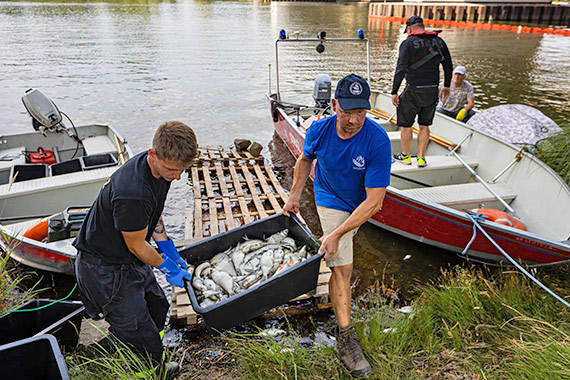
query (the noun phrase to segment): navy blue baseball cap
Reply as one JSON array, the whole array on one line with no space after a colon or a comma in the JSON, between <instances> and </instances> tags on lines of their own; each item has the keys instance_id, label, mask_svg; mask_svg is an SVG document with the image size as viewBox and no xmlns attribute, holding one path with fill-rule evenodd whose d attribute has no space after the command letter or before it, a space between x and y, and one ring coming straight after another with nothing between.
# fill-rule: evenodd
<instances>
[{"instance_id":1,"label":"navy blue baseball cap","mask_svg":"<svg viewBox=\"0 0 570 380\"><path fill-rule=\"evenodd\" d=\"M423 19L420 17L416 15L414 15L409 18L408 18L406 22L406 26L404 30L404 33L407 33L408 27L414 25L419 24L423 24Z\"/></svg>"},{"instance_id":2,"label":"navy blue baseball cap","mask_svg":"<svg viewBox=\"0 0 570 380\"><path fill-rule=\"evenodd\" d=\"M371 109L369 100L370 94L370 88L366 80L354 74L350 74L339 81L336 88L335 97L339 103L340 107L344 110L363 109Z\"/></svg>"}]
</instances>

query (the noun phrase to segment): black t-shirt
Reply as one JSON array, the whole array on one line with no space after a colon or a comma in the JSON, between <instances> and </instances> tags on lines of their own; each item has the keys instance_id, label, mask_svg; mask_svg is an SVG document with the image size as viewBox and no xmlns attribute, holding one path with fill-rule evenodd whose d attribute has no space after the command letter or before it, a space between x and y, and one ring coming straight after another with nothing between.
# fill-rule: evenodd
<instances>
[{"instance_id":1,"label":"black t-shirt","mask_svg":"<svg viewBox=\"0 0 570 380\"><path fill-rule=\"evenodd\" d=\"M129 264L139 260L128 248L124 241L121 231L139 231L148 226L146 240L149 241L163 210L167 194L170 187L170 182L163 179L157 179L153 176L147 160L148 152L142 152L131 158L107 180L90 210L73 245L80 251L100 257L106 262L112 264Z\"/></svg>"}]
</instances>

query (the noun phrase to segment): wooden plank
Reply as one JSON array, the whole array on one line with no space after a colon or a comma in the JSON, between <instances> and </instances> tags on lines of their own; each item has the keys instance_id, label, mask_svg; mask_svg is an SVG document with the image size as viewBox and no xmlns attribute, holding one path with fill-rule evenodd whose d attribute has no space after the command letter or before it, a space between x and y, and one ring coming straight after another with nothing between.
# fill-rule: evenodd
<instances>
[{"instance_id":1,"label":"wooden plank","mask_svg":"<svg viewBox=\"0 0 570 380\"><path fill-rule=\"evenodd\" d=\"M282 211L281 207L277 201L271 189L267 183L264 177L265 177L261 169L258 165L254 165L254 170L256 174L259 181L261 187L263 191L267 196L273 208L277 213Z\"/></svg>"},{"instance_id":2,"label":"wooden plank","mask_svg":"<svg viewBox=\"0 0 570 380\"><path fill-rule=\"evenodd\" d=\"M231 206L230 201L228 198L224 198L223 201L223 205L225 216L225 220L227 228L226 230L231 230L235 228L237 228L236 227Z\"/></svg>"},{"instance_id":3,"label":"wooden plank","mask_svg":"<svg viewBox=\"0 0 570 380\"><path fill-rule=\"evenodd\" d=\"M192 207L188 207L186 210L185 217L186 223L185 221L184 234L184 238L190 240L188 239L193 239L193 231L192 229L193 223L191 222L194 214L194 212L193 208L195 207L194 202L192 202Z\"/></svg>"},{"instance_id":4,"label":"wooden plank","mask_svg":"<svg viewBox=\"0 0 570 380\"><path fill-rule=\"evenodd\" d=\"M191 169L192 182L193 188L193 192L194 198L200 198L201 196L200 182L198 168L194 165Z\"/></svg>"},{"instance_id":5,"label":"wooden plank","mask_svg":"<svg viewBox=\"0 0 570 380\"><path fill-rule=\"evenodd\" d=\"M206 194L208 198L212 198L215 196L214 193L209 172L209 166L204 166L202 167L202 171L204 178L204 183L206 191Z\"/></svg>"},{"instance_id":6,"label":"wooden plank","mask_svg":"<svg viewBox=\"0 0 570 380\"><path fill-rule=\"evenodd\" d=\"M229 193L225 179L225 175L224 174L221 166L220 165L216 165L216 172L218 179L219 187L223 197L229 197Z\"/></svg>"},{"instance_id":7,"label":"wooden plank","mask_svg":"<svg viewBox=\"0 0 570 380\"><path fill-rule=\"evenodd\" d=\"M244 196L244 195L239 178L238 174L235 168L235 166L230 166L229 168L232 181L234 186L235 192L238 196Z\"/></svg>"},{"instance_id":8,"label":"wooden plank","mask_svg":"<svg viewBox=\"0 0 570 380\"><path fill-rule=\"evenodd\" d=\"M248 185L255 206L259 215L261 219L267 217L267 214L263 205L259 199L257 189L252 180L251 174L246 166L242 164L241 168Z\"/></svg>"},{"instance_id":9,"label":"wooden plank","mask_svg":"<svg viewBox=\"0 0 570 380\"><path fill-rule=\"evenodd\" d=\"M210 236L218 235L219 231L218 217L216 203L213 199L209 199L209 210L210 216L209 214L210 224Z\"/></svg>"},{"instance_id":10,"label":"wooden plank","mask_svg":"<svg viewBox=\"0 0 570 380\"><path fill-rule=\"evenodd\" d=\"M284 204L288 201L288 197L284 192L278 180L273 172L268 166L264 166L269 178L271 181L274 188L276 189Z\"/></svg>"},{"instance_id":11,"label":"wooden plank","mask_svg":"<svg viewBox=\"0 0 570 380\"><path fill-rule=\"evenodd\" d=\"M194 238L197 239L201 239L205 236L203 236L203 231L202 212L201 199L199 198L195 198L194 201L194 220L193 218L194 226Z\"/></svg>"}]
</instances>

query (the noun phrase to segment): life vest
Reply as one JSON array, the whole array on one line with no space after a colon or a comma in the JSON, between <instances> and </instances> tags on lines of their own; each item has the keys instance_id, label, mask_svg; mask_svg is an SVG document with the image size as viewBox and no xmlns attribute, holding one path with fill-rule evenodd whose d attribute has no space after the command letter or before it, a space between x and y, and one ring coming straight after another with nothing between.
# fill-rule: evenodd
<instances>
[{"instance_id":1,"label":"life vest","mask_svg":"<svg viewBox=\"0 0 570 380\"><path fill-rule=\"evenodd\" d=\"M471 209L470 211L476 213L480 213L486 216L488 220L493 222L499 224L522 230L526 231L525 225L519 220L513 217L507 213L499 210L493 209Z\"/></svg>"},{"instance_id":2,"label":"life vest","mask_svg":"<svg viewBox=\"0 0 570 380\"><path fill-rule=\"evenodd\" d=\"M442 32L442 30L428 31L423 30L421 31L416 31L409 34L407 38L408 38L411 36L419 36L434 35L438 36L437 35Z\"/></svg>"}]
</instances>

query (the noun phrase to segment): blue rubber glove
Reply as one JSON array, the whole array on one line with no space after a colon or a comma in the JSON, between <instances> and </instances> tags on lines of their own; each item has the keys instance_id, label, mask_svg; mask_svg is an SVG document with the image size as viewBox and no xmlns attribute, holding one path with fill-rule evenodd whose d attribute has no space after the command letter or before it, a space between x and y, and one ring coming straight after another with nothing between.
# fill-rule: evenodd
<instances>
[{"instance_id":1,"label":"blue rubber glove","mask_svg":"<svg viewBox=\"0 0 570 380\"><path fill-rule=\"evenodd\" d=\"M164 241L157 241L156 243L161 252L169 258L173 260L179 266L186 270L188 269L187 263L182 259L172 240L168 240Z\"/></svg>"},{"instance_id":2,"label":"blue rubber glove","mask_svg":"<svg viewBox=\"0 0 570 380\"><path fill-rule=\"evenodd\" d=\"M166 257L163 263L156 267L165 274L167 280L171 285L176 286L183 288L184 286L184 279L191 280L192 276L186 270L182 269L173 261L170 258Z\"/></svg>"}]
</instances>

